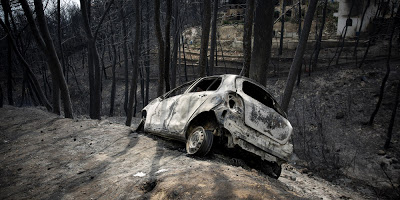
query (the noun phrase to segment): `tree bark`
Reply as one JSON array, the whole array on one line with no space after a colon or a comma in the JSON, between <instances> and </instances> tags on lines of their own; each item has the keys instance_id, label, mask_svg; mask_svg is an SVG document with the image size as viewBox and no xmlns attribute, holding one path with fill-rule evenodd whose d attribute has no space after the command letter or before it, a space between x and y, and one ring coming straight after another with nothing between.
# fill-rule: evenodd
<instances>
[{"instance_id":1,"label":"tree bark","mask_svg":"<svg viewBox=\"0 0 400 200\"><path fill-rule=\"evenodd\" d=\"M126 21L125 17L124 6L122 5L120 5L120 16L122 19L122 28L123 38L123 42L122 49L123 47L124 66L124 75L125 81L124 100L124 110L126 115L127 115L129 91L129 70L128 59L128 55L127 38L128 40Z\"/></svg>"},{"instance_id":2,"label":"tree bark","mask_svg":"<svg viewBox=\"0 0 400 200\"><path fill-rule=\"evenodd\" d=\"M370 5L370 0L368 0L367 3L367 4L362 15L361 21L358 33L358 35L356 35L356 42L354 50L354 56L358 55L357 54L357 50L359 42L360 37L363 24L365 15Z\"/></svg>"},{"instance_id":3,"label":"tree bark","mask_svg":"<svg viewBox=\"0 0 400 200\"><path fill-rule=\"evenodd\" d=\"M214 75L214 58L216 47L216 43L217 25L218 5L218 0L214 0L213 11L212 29L211 32L211 46L210 50L209 69L209 75Z\"/></svg>"},{"instance_id":4,"label":"tree bark","mask_svg":"<svg viewBox=\"0 0 400 200\"><path fill-rule=\"evenodd\" d=\"M376 115L379 110L380 107L382 102L386 83L389 77L391 69L390 68L390 61L391 57L392 47L393 38L395 30L395 20L393 16L394 16L394 8L392 8L392 12L391 17L392 21L390 26L391 30L390 34L389 45L388 54L386 62L386 72L381 84L378 102L377 103L375 109L372 114L368 123L368 125L372 125ZM400 12L397 11L396 18L398 17Z\"/></svg>"},{"instance_id":5,"label":"tree bark","mask_svg":"<svg viewBox=\"0 0 400 200\"><path fill-rule=\"evenodd\" d=\"M39 94L39 96L42 106L43 104L47 109L48 111L52 111L52 108L41 88L37 79L30 68L29 65L24 58L17 47L15 40L12 35L9 29L8 30L4 22L0 19L0 24L3 28L11 37L11 44L14 51L17 56L22 64L24 68L28 73L28 78L31 79L34 86L33 89L37 90L37 92L35 92Z\"/></svg>"},{"instance_id":6,"label":"tree bark","mask_svg":"<svg viewBox=\"0 0 400 200\"><path fill-rule=\"evenodd\" d=\"M400 78L397 85L396 97L395 98L395 102L393 108L390 122L387 135L387 138L385 142L384 148L387 149L389 148L392 136L394 123L395 121L396 114L399 102L400 90Z\"/></svg>"},{"instance_id":7,"label":"tree bark","mask_svg":"<svg viewBox=\"0 0 400 200\"><path fill-rule=\"evenodd\" d=\"M171 89L170 86L170 76L169 72L170 64L170 54L171 50L170 45L170 41L171 35L170 37L171 28L172 8L172 0L168 0L166 1L167 7L166 15L165 34L165 55L164 59L165 59L164 69L165 79L165 83L166 91L168 91Z\"/></svg>"},{"instance_id":8,"label":"tree bark","mask_svg":"<svg viewBox=\"0 0 400 200\"><path fill-rule=\"evenodd\" d=\"M176 86L176 72L177 68L178 52L179 43L180 37L179 38L180 33L179 22L178 17L179 19L179 1L175 1L174 14L174 27L173 32L174 36L173 57L171 65L171 88L175 88Z\"/></svg>"},{"instance_id":9,"label":"tree bark","mask_svg":"<svg viewBox=\"0 0 400 200\"><path fill-rule=\"evenodd\" d=\"M139 65L139 55L140 55L139 51L139 47L140 29L140 0L136 0L135 11L135 21L136 21L134 45L134 62L132 78L131 86L130 91L129 102L128 109L128 113L126 122L126 126L131 126L133 108L133 104L136 98L136 92L137 76L137 72Z\"/></svg>"},{"instance_id":10,"label":"tree bark","mask_svg":"<svg viewBox=\"0 0 400 200\"><path fill-rule=\"evenodd\" d=\"M62 43L61 24L61 8L60 1L62 0L57 0L57 29L58 39L58 43L60 50L59 54L61 59L61 63L62 65L64 75L66 75L68 72L68 70L66 70L66 66L64 58L63 48Z\"/></svg>"},{"instance_id":11,"label":"tree bark","mask_svg":"<svg viewBox=\"0 0 400 200\"><path fill-rule=\"evenodd\" d=\"M20 0L20 1L33 33L40 47L47 57L50 71L54 76L57 79L52 81L58 81L59 87L60 87L61 95L64 105L64 112L66 118L73 118L73 114L72 105L67 84L65 80L62 72L62 68L60 63L52 40L49 33L45 16L43 8L42 1L36 0L34 2L36 10L37 19L39 27L41 33L40 34L33 19L32 13L26 0Z\"/></svg>"},{"instance_id":12,"label":"tree bark","mask_svg":"<svg viewBox=\"0 0 400 200\"><path fill-rule=\"evenodd\" d=\"M150 22L147 22L146 25L146 40L147 42L146 47L146 51L145 66L144 66L146 70L146 95L144 105L147 105L149 100L149 92L150 74L150 38L149 33L150 35L150 30L149 25L150 27ZM146 8L147 6L146 14L146 18L150 20L150 14L149 1L146 1Z\"/></svg>"},{"instance_id":13,"label":"tree bark","mask_svg":"<svg viewBox=\"0 0 400 200\"><path fill-rule=\"evenodd\" d=\"M110 109L109 116L114 116L114 106L116 90L116 68L117 56L117 52L114 37L114 24L112 23L110 24L111 36L110 34L111 39L111 43L113 54L112 72L112 79L111 94L110 105Z\"/></svg>"},{"instance_id":14,"label":"tree bark","mask_svg":"<svg viewBox=\"0 0 400 200\"><path fill-rule=\"evenodd\" d=\"M336 60L336 65L340 64L339 63L339 60L344 47L345 39L347 38L345 38L347 33L348 27L346 23L345 28L345 30L343 35L342 40L341 46L339 51L338 56ZM351 17L351 14L354 7L354 0L352 0L352 4L349 12L347 20L348 18L348 21Z\"/></svg>"},{"instance_id":15,"label":"tree bark","mask_svg":"<svg viewBox=\"0 0 400 200\"><path fill-rule=\"evenodd\" d=\"M159 71L159 76L157 92L157 96L161 96L164 92L164 67L165 69L164 62L164 42L160 24L160 0L154 0L154 6L155 16L154 14L155 31L156 35L158 44L158 51Z\"/></svg>"},{"instance_id":16,"label":"tree bark","mask_svg":"<svg viewBox=\"0 0 400 200\"><path fill-rule=\"evenodd\" d=\"M96 46L96 41L98 33L102 24L114 1L115 0L111 0L108 5L95 29L94 35L92 32L90 25L90 2L86 2L86 0L80 0L81 6L81 10L83 21L83 28L86 33L88 49L88 63L89 75L90 97L90 115L91 119L101 119L101 103L102 105L101 98L101 72L99 55Z\"/></svg>"},{"instance_id":17,"label":"tree bark","mask_svg":"<svg viewBox=\"0 0 400 200\"><path fill-rule=\"evenodd\" d=\"M321 27L320 26L318 37L316 43L315 49L315 53L314 57L312 61L312 68L314 71L316 67L318 62L318 59L321 47L322 36L325 23L326 19L327 4L327 0L325 0L324 4L322 20Z\"/></svg>"},{"instance_id":18,"label":"tree bark","mask_svg":"<svg viewBox=\"0 0 400 200\"><path fill-rule=\"evenodd\" d=\"M257 1L258 5L256 6L256 10L254 22L254 41L252 54L251 59L250 72L249 74L251 79L253 79L263 85L266 85L266 74L271 54L272 41L273 33L273 25L274 1Z\"/></svg>"},{"instance_id":19,"label":"tree bark","mask_svg":"<svg viewBox=\"0 0 400 200\"><path fill-rule=\"evenodd\" d=\"M303 56L305 51L309 34L311 27L312 22L318 0L311 0L310 1L307 12L305 17L304 24L299 43L296 50L293 62L292 63L289 73L285 89L283 96L281 105L282 109L286 112L288 111L288 107L291 97L296 79L297 76L301 68Z\"/></svg>"},{"instance_id":20,"label":"tree bark","mask_svg":"<svg viewBox=\"0 0 400 200\"><path fill-rule=\"evenodd\" d=\"M285 15L285 0L281 0L282 2L282 10L281 25L280 43L279 50L279 55L282 55L283 45L284 28L285 17L286 13Z\"/></svg>"},{"instance_id":21,"label":"tree bark","mask_svg":"<svg viewBox=\"0 0 400 200\"><path fill-rule=\"evenodd\" d=\"M0 108L4 107L3 106L3 100L4 96L3 98L3 92L1 84L0 85Z\"/></svg>"},{"instance_id":22,"label":"tree bark","mask_svg":"<svg viewBox=\"0 0 400 200\"><path fill-rule=\"evenodd\" d=\"M206 75L207 61L208 44L209 40L210 25L211 15L211 0L203 0L202 28L201 43L200 51L199 66L199 73L200 77L204 77Z\"/></svg>"},{"instance_id":23,"label":"tree bark","mask_svg":"<svg viewBox=\"0 0 400 200\"><path fill-rule=\"evenodd\" d=\"M250 66L251 62L251 40L253 27L254 13L255 0L247 0L246 5L245 22L244 26L243 45L243 53L244 59L243 68L241 74L242 76L249 77Z\"/></svg>"},{"instance_id":24,"label":"tree bark","mask_svg":"<svg viewBox=\"0 0 400 200\"><path fill-rule=\"evenodd\" d=\"M12 70L12 39L10 34L8 34L7 37L7 67L6 71L7 75L7 94L8 104L10 105L14 105L13 95ZM11 14L11 11L9 3L11 3L7 0L1 0L1 3L3 8L5 24L8 30L11 30L10 22L9 18L9 14ZM7 32L7 30L4 31Z\"/></svg>"}]
</instances>

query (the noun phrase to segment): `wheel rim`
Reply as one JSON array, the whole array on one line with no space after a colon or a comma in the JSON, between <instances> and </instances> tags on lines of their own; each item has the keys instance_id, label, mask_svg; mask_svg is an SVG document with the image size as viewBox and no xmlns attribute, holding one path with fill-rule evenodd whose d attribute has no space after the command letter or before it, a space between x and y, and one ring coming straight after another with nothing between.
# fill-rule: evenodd
<instances>
[{"instance_id":1,"label":"wheel rim","mask_svg":"<svg viewBox=\"0 0 400 200\"><path fill-rule=\"evenodd\" d=\"M205 137L204 138L205 132L204 134L204 129L200 127L199 127L194 130L193 131L190 135L188 139L187 146L189 147L187 148L189 154L193 154L197 152L200 148L203 142Z\"/></svg>"}]
</instances>

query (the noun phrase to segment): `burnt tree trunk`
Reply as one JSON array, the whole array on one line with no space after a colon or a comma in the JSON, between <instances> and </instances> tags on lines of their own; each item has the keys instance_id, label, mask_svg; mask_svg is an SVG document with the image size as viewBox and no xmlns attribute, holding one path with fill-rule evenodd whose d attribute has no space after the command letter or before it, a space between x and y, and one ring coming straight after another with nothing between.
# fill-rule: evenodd
<instances>
[{"instance_id":1,"label":"burnt tree trunk","mask_svg":"<svg viewBox=\"0 0 400 200\"><path fill-rule=\"evenodd\" d=\"M111 43L113 55L112 72L112 81L111 92L110 107L109 116L114 116L114 106L116 90L116 68L117 56L117 52L114 37L114 26L112 22L110 25L111 36L110 34L111 39Z\"/></svg>"},{"instance_id":2,"label":"burnt tree trunk","mask_svg":"<svg viewBox=\"0 0 400 200\"><path fill-rule=\"evenodd\" d=\"M171 89L170 86L170 76L169 72L170 64L170 54L171 50L170 45L170 35L172 12L172 0L168 0L166 1L167 7L166 15L165 34L165 55L164 59L165 59L164 69L165 79L165 83L166 91L168 91Z\"/></svg>"},{"instance_id":3,"label":"burnt tree trunk","mask_svg":"<svg viewBox=\"0 0 400 200\"><path fill-rule=\"evenodd\" d=\"M176 86L176 72L177 68L178 52L179 43L180 37L179 38L180 33L179 22L178 20L179 16L179 1L177 1L175 2L174 11L174 25L173 34L174 38L173 45L173 58L171 64L171 88L175 88Z\"/></svg>"},{"instance_id":4,"label":"burnt tree trunk","mask_svg":"<svg viewBox=\"0 0 400 200\"><path fill-rule=\"evenodd\" d=\"M357 50L359 42L360 37L363 24L365 15L370 5L370 0L368 0L367 3L367 4L363 12L360 25L358 33L358 36L356 33L356 42L354 50L354 56L358 55L357 54Z\"/></svg>"},{"instance_id":5,"label":"burnt tree trunk","mask_svg":"<svg viewBox=\"0 0 400 200\"><path fill-rule=\"evenodd\" d=\"M33 89L37 90L37 92L36 92L39 96L42 106L43 104L47 109L48 111L52 111L52 108L46 97L46 96L43 92L36 77L33 73L29 66L29 65L24 58L17 47L15 40L12 35L9 29L8 30L4 22L0 19L0 24L8 34L9 35L11 36L11 44L15 54L16 54L22 64L23 68L24 66L23 70L26 70L28 74L28 78L31 79L31 80L33 84Z\"/></svg>"},{"instance_id":6,"label":"burnt tree trunk","mask_svg":"<svg viewBox=\"0 0 400 200\"><path fill-rule=\"evenodd\" d=\"M207 63L208 44L209 40L210 25L211 15L211 0L203 0L203 5L202 22L202 26L201 45L200 49L199 68L199 75L200 77L204 77L206 75Z\"/></svg>"},{"instance_id":7,"label":"burnt tree trunk","mask_svg":"<svg viewBox=\"0 0 400 200\"><path fill-rule=\"evenodd\" d=\"M348 28L349 24L348 26L347 21L346 22L344 33L341 39L342 39L341 45L340 48L337 59L336 60L336 65L340 64L339 63L339 60L344 47L344 45L345 41ZM352 4L349 12L347 20L349 21L350 19L351 21L351 14L354 7L354 0L352 0Z\"/></svg>"},{"instance_id":8,"label":"burnt tree trunk","mask_svg":"<svg viewBox=\"0 0 400 200\"><path fill-rule=\"evenodd\" d=\"M389 148L392 136L392 133L395 120L397 110L399 102L400 90L400 78L397 85L396 97L395 98L395 102L393 108L390 122L387 135L387 138L385 142L384 148L387 149Z\"/></svg>"},{"instance_id":9,"label":"burnt tree trunk","mask_svg":"<svg viewBox=\"0 0 400 200\"><path fill-rule=\"evenodd\" d=\"M128 55L127 39L128 39L126 20L125 17L124 5L120 5L120 16L122 19L122 23L123 43L123 47L124 67L124 79L125 83L124 96L124 109L126 116L127 114L129 91L129 74Z\"/></svg>"},{"instance_id":10,"label":"burnt tree trunk","mask_svg":"<svg viewBox=\"0 0 400 200\"><path fill-rule=\"evenodd\" d=\"M61 62L63 70L64 75L66 75L68 72L68 70L66 70L66 65L65 63L63 50L62 41L61 23L61 8L60 1L62 0L57 0L57 28L58 44L60 49L59 55L61 59Z\"/></svg>"},{"instance_id":11,"label":"burnt tree trunk","mask_svg":"<svg viewBox=\"0 0 400 200\"><path fill-rule=\"evenodd\" d=\"M285 11L285 0L281 0L282 2L282 9L281 22L281 26L280 41L279 51L279 55L282 55L283 45L284 30L285 14L286 16Z\"/></svg>"},{"instance_id":12,"label":"burnt tree trunk","mask_svg":"<svg viewBox=\"0 0 400 200\"><path fill-rule=\"evenodd\" d=\"M216 43L217 25L218 5L218 0L214 0L213 11L212 27L211 34L211 44L210 51L209 68L209 75L213 75L214 73L214 54L216 47Z\"/></svg>"},{"instance_id":13,"label":"burnt tree trunk","mask_svg":"<svg viewBox=\"0 0 400 200\"><path fill-rule=\"evenodd\" d=\"M372 114L368 123L368 125L372 125L376 115L379 110L380 107L383 99L384 91L390 72L390 63L392 48L393 37L395 30L395 21L393 17L394 15L394 9L393 7L391 16L392 22L390 26L391 30L390 31L390 36L389 43L388 56L386 62L386 72L381 84L378 102L377 103L375 109ZM397 11L396 17L398 16L399 12Z\"/></svg>"},{"instance_id":14,"label":"burnt tree trunk","mask_svg":"<svg viewBox=\"0 0 400 200\"><path fill-rule=\"evenodd\" d=\"M42 1L36 0L34 2L38 24L39 25L40 33L33 18L32 12L26 0L20 0L20 2L27 18L33 34L40 48L47 57L49 66L49 70L56 79L52 81L57 81L59 85L62 98L64 105L64 112L66 118L73 118L73 114L72 105L69 93L68 87L63 74L61 65L59 60L52 40L49 33L45 16L43 8Z\"/></svg>"},{"instance_id":15,"label":"burnt tree trunk","mask_svg":"<svg viewBox=\"0 0 400 200\"><path fill-rule=\"evenodd\" d=\"M0 85L0 108L4 107L3 106L3 100L4 96L3 98L3 92L1 84Z\"/></svg>"},{"instance_id":16,"label":"burnt tree trunk","mask_svg":"<svg viewBox=\"0 0 400 200\"><path fill-rule=\"evenodd\" d=\"M243 68L241 74L242 76L249 77L250 66L251 62L251 41L253 25L254 16L254 12L255 0L247 0L246 5L245 22L244 26L243 47L243 53L244 59Z\"/></svg>"},{"instance_id":17,"label":"burnt tree trunk","mask_svg":"<svg viewBox=\"0 0 400 200\"><path fill-rule=\"evenodd\" d=\"M311 66L314 71L316 67L318 62L319 53L320 53L323 30L325 25L326 20L327 2L327 0L325 0L324 3L322 20L320 29L319 30L318 36L315 47L315 54L313 58Z\"/></svg>"},{"instance_id":18,"label":"burnt tree trunk","mask_svg":"<svg viewBox=\"0 0 400 200\"><path fill-rule=\"evenodd\" d=\"M8 104L10 105L14 105L13 95L12 68L12 39L10 34L8 34L7 37L7 66L6 70L7 76L7 94ZM1 3L3 8L5 24L8 30L11 30L9 16L11 13L10 5L8 4L11 3L7 0L1 0ZM7 32L7 29L3 31Z\"/></svg>"},{"instance_id":19,"label":"burnt tree trunk","mask_svg":"<svg viewBox=\"0 0 400 200\"><path fill-rule=\"evenodd\" d=\"M154 6L155 16L154 14L155 31L156 35L158 44L158 53L159 71L159 75L157 92L157 96L161 96L164 92L164 76L165 78L164 71L164 67L165 69L164 62L164 42L160 24L160 0L155 0L154 2Z\"/></svg>"},{"instance_id":20,"label":"burnt tree trunk","mask_svg":"<svg viewBox=\"0 0 400 200\"><path fill-rule=\"evenodd\" d=\"M274 1L258 1L256 8L254 23L254 42L251 60L250 70L249 74L251 78L263 85L266 85L266 74L269 62L271 56L271 52L273 32L273 25Z\"/></svg>"},{"instance_id":21,"label":"burnt tree trunk","mask_svg":"<svg viewBox=\"0 0 400 200\"><path fill-rule=\"evenodd\" d=\"M149 25L150 27L150 22L147 22L146 25L146 42L147 40L146 49L145 65L146 77L146 95L145 99L144 106L148 104L149 98L149 92L150 74L150 38L149 33L150 35L150 30ZM150 14L149 1L146 1L146 8L147 6L146 14L146 18L150 20Z\"/></svg>"},{"instance_id":22,"label":"burnt tree trunk","mask_svg":"<svg viewBox=\"0 0 400 200\"><path fill-rule=\"evenodd\" d=\"M89 81L90 93L90 119L101 119L101 109L102 105L101 92L101 72L99 55L96 46L96 41L99 30L102 24L114 1L115 0L111 0L108 5L95 29L95 31L93 34L90 25L90 1L89 3L85 0L80 0L81 6L81 10L83 21L83 28L86 33L87 40L88 56Z\"/></svg>"},{"instance_id":23,"label":"burnt tree trunk","mask_svg":"<svg viewBox=\"0 0 400 200\"><path fill-rule=\"evenodd\" d=\"M295 53L294 59L291 66L288 77L285 89L283 96L281 105L283 110L287 113L289 103L290 101L296 79L297 76L301 68L303 56L305 51L309 34L311 27L312 22L318 0L310 0L310 1L304 22L304 26L301 35L300 40Z\"/></svg>"},{"instance_id":24,"label":"burnt tree trunk","mask_svg":"<svg viewBox=\"0 0 400 200\"><path fill-rule=\"evenodd\" d=\"M139 49L140 29L140 0L135 0L136 3L135 8L135 20L136 24L135 28L134 49L134 55L132 79L130 91L129 101L128 108L128 113L126 122L126 126L131 126L132 117L133 111L133 105L136 98L136 94L137 76L137 72L139 65L139 56L140 54Z\"/></svg>"}]
</instances>

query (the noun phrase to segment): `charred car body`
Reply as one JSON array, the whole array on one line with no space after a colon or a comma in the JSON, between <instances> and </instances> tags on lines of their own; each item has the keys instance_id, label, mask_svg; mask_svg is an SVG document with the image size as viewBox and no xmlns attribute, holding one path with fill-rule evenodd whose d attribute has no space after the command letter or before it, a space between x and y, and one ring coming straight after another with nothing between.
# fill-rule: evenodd
<instances>
[{"instance_id":1,"label":"charred car body","mask_svg":"<svg viewBox=\"0 0 400 200\"><path fill-rule=\"evenodd\" d=\"M226 147L231 148L237 146L260 157L272 165L271 169L273 177L278 178L281 171L281 164L287 161L292 153L293 147L289 140L292 133L292 126L276 101L262 86L250 79L235 75L222 75L200 78L182 85L153 100L142 111L142 120L141 125L144 131L165 137L186 142L187 153L201 156L205 155L210 151L214 137L222 137L227 138Z\"/></svg>"}]
</instances>

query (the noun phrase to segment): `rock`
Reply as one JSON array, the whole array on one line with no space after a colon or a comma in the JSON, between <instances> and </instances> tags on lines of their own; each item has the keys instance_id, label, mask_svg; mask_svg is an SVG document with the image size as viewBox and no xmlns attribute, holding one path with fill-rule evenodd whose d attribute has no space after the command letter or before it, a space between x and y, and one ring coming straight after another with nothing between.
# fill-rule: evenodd
<instances>
[{"instance_id":1,"label":"rock","mask_svg":"<svg viewBox=\"0 0 400 200\"><path fill-rule=\"evenodd\" d=\"M396 169L400 169L400 165L394 165L393 168Z\"/></svg>"},{"instance_id":2,"label":"rock","mask_svg":"<svg viewBox=\"0 0 400 200\"><path fill-rule=\"evenodd\" d=\"M336 114L336 119L340 119L344 118L344 113L340 112Z\"/></svg>"},{"instance_id":3,"label":"rock","mask_svg":"<svg viewBox=\"0 0 400 200\"><path fill-rule=\"evenodd\" d=\"M380 155L385 155L387 153L383 150L379 150L377 154Z\"/></svg>"},{"instance_id":4,"label":"rock","mask_svg":"<svg viewBox=\"0 0 400 200\"><path fill-rule=\"evenodd\" d=\"M399 161L395 158L393 158L391 162L394 164L397 164L398 162Z\"/></svg>"}]
</instances>

